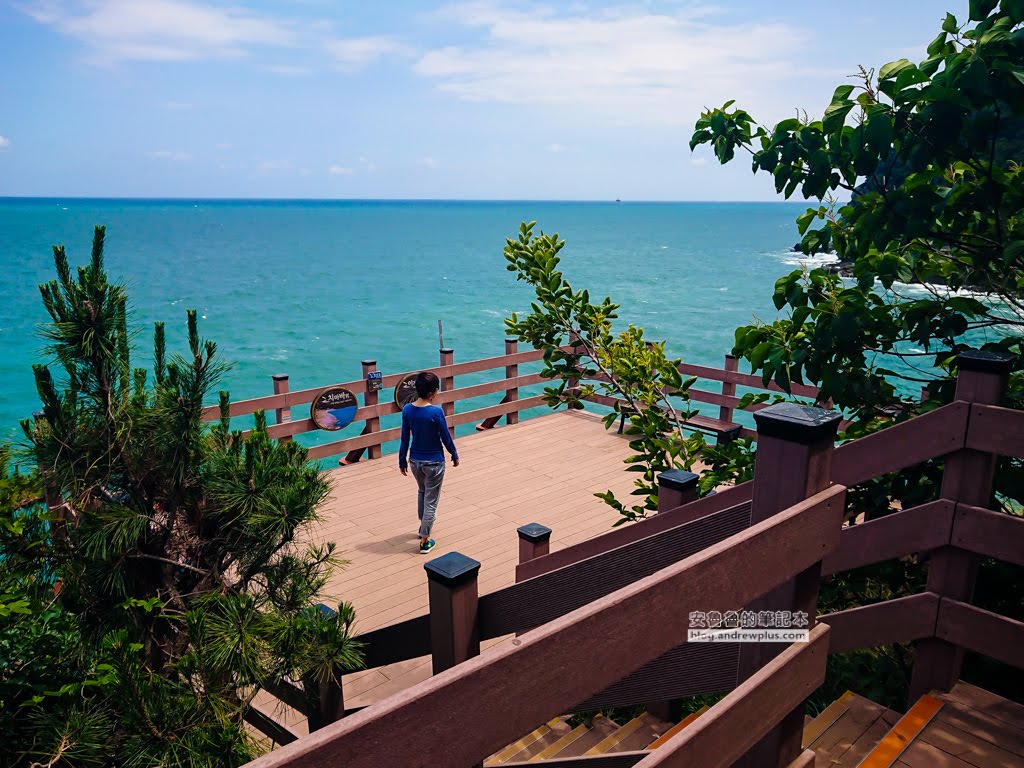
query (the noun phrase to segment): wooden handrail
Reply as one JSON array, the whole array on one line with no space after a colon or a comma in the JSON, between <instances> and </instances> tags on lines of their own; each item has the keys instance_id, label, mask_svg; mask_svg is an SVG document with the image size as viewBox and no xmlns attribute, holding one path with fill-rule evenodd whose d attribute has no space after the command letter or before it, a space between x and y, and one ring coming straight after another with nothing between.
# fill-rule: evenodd
<instances>
[{"instance_id":1,"label":"wooden handrail","mask_svg":"<svg viewBox=\"0 0 1024 768\"><path fill-rule=\"evenodd\" d=\"M971 404L970 425L966 441L966 447L976 450L1008 456L1024 457L1024 412L999 406Z\"/></svg>"},{"instance_id":2,"label":"wooden handrail","mask_svg":"<svg viewBox=\"0 0 1024 768\"><path fill-rule=\"evenodd\" d=\"M810 631L808 643L794 643L724 697L703 715L637 764L637 768L729 768L824 681L829 640L828 625L819 624Z\"/></svg>"},{"instance_id":3,"label":"wooden handrail","mask_svg":"<svg viewBox=\"0 0 1024 768\"><path fill-rule=\"evenodd\" d=\"M903 643L934 636L940 596L930 592L926 592L819 616L819 620L831 626L833 631L829 652L831 654L876 647L892 643Z\"/></svg>"},{"instance_id":4,"label":"wooden handrail","mask_svg":"<svg viewBox=\"0 0 1024 768\"><path fill-rule=\"evenodd\" d=\"M663 512L630 525L613 529L599 536L517 565L516 570L517 581L523 581L631 543L646 538L736 505L750 502L753 484L747 482L682 506Z\"/></svg>"},{"instance_id":5,"label":"wooden handrail","mask_svg":"<svg viewBox=\"0 0 1024 768\"><path fill-rule=\"evenodd\" d=\"M832 480L850 487L862 483L870 479L914 465L930 459L946 455L963 447L967 433L968 403L957 401L932 411L837 447L833 460Z\"/></svg>"},{"instance_id":6,"label":"wooden handrail","mask_svg":"<svg viewBox=\"0 0 1024 768\"><path fill-rule=\"evenodd\" d=\"M717 369L711 367L685 363L678 365L679 372L700 378L731 383L758 389L775 391L783 394L787 394L783 389L772 381L765 385L761 377L755 375ZM816 398L818 394L818 388L807 385L793 383L789 394L806 397Z\"/></svg>"},{"instance_id":7,"label":"wooden handrail","mask_svg":"<svg viewBox=\"0 0 1024 768\"><path fill-rule=\"evenodd\" d=\"M1024 566L1024 518L964 504L957 504L950 544L972 552L1018 565Z\"/></svg>"},{"instance_id":8,"label":"wooden handrail","mask_svg":"<svg viewBox=\"0 0 1024 768\"><path fill-rule=\"evenodd\" d=\"M954 503L948 500L939 500L893 513L881 518L846 528L841 532L839 549L824 559L822 570L823 576L934 549L949 544L953 529Z\"/></svg>"},{"instance_id":9,"label":"wooden handrail","mask_svg":"<svg viewBox=\"0 0 1024 768\"><path fill-rule=\"evenodd\" d=\"M309 403L325 388L335 386L347 388L355 394L360 394L366 391L366 380L360 379L336 384L332 384L274 395L231 402L230 416L234 417L253 413L257 410L270 410ZM543 350L530 350L524 352L458 363L448 366L435 366L418 369L435 373L440 378L446 378L516 365L539 361L543 358ZM407 376L418 371L409 371L383 376L382 385L384 389L392 388ZM203 409L203 421L214 421L220 417L219 406L210 406Z\"/></svg>"},{"instance_id":10,"label":"wooden handrail","mask_svg":"<svg viewBox=\"0 0 1024 768\"><path fill-rule=\"evenodd\" d=\"M958 646L992 658L1020 669L1024 669L1024 623L963 602L944 597L940 600L935 636Z\"/></svg>"},{"instance_id":11,"label":"wooden handrail","mask_svg":"<svg viewBox=\"0 0 1024 768\"><path fill-rule=\"evenodd\" d=\"M811 566L836 545L845 501L845 488L836 485L743 532L480 656L469 660L252 763L257 768L299 764L337 764L352 768L407 764L410 755L443 756L449 765L472 765L532 728L621 678L672 648L687 633L689 612L716 606L741 606ZM445 718L430 718L431 728L421 727L430 715L444 711ZM511 690L529 691L529 696L508 696ZM642 619L658 615L655 625Z\"/></svg>"}]
</instances>

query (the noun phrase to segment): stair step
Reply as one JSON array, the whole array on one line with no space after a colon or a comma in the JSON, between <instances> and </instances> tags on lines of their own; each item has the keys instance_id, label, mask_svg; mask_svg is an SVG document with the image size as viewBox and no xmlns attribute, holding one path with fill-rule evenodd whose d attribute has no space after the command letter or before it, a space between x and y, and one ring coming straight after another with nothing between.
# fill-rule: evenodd
<instances>
[{"instance_id":1,"label":"stair step","mask_svg":"<svg viewBox=\"0 0 1024 768\"><path fill-rule=\"evenodd\" d=\"M820 764L840 768L854 768L860 761L884 736L899 719L899 714L856 694L845 694L824 710L804 729L804 748L814 750Z\"/></svg>"},{"instance_id":2,"label":"stair step","mask_svg":"<svg viewBox=\"0 0 1024 768\"><path fill-rule=\"evenodd\" d=\"M594 718L591 728L578 738L565 745L554 756L561 758L582 756L610 735L620 728L615 722L606 717L599 715Z\"/></svg>"},{"instance_id":3,"label":"stair step","mask_svg":"<svg viewBox=\"0 0 1024 768\"><path fill-rule=\"evenodd\" d=\"M849 709L849 702L853 699L855 694L851 691L846 691L821 712L809 723L805 725L803 733L803 743L804 749L817 739L842 716Z\"/></svg>"},{"instance_id":4,"label":"stair step","mask_svg":"<svg viewBox=\"0 0 1024 768\"><path fill-rule=\"evenodd\" d=\"M514 756L535 742L551 732L552 728L559 723L564 723L563 718L555 718L546 724L541 726L534 731L496 753L485 760L485 765L494 765L507 762Z\"/></svg>"},{"instance_id":5,"label":"stair step","mask_svg":"<svg viewBox=\"0 0 1024 768\"><path fill-rule=\"evenodd\" d=\"M533 759L572 730L564 718L560 718L557 722L549 723L549 730L531 743L510 757L507 762L525 762Z\"/></svg>"},{"instance_id":6,"label":"stair step","mask_svg":"<svg viewBox=\"0 0 1024 768\"><path fill-rule=\"evenodd\" d=\"M648 713L644 713L624 725L585 753L589 755L644 749L658 738L670 725L652 716Z\"/></svg>"},{"instance_id":7,"label":"stair step","mask_svg":"<svg viewBox=\"0 0 1024 768\"><path fill-rule=\"evenodd\" d=\"M944 702L930 695L926 695L921 697L893 727L889 732L864 758L859 765L865 768L888 768L895 763L903 752L921 733L943 706Z\"/></svg>"},{"instance_id":8,"label":"stair step","mask_svg":"<svg viewBox=\"0 0 1024 768\"><path fill-rule=\"evenodd\" d=\"M648 750L658 748L678 733L689 725L710 708L706 705L698 710L690 714L659 737L647 747Z\"/></svg>"},{"instance_id":9,"label":"stair step","mask_svg":"<svg viewBox=\"0 0 1024 768\"><path fill-rule=\"evenodd\" d=\"M530 760L535 761L547 759L559 754L564 749L587 734L590 730L584 725L580 725L563 735L556 741L534 756Z\"/></svg>"}]
</instances>

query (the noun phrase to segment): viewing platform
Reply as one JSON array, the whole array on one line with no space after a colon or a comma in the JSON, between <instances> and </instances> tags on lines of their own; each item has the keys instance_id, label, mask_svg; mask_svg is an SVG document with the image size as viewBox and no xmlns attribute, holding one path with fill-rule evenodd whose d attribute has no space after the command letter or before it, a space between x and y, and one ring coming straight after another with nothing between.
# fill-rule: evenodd
<instances>
[{"instance_id":1,"label":"viewing platform","mask_svg":"<svg viewBox=\"0 0 1024 768\"><path fill-rule=\"evenodd\" d=\"M434 532L438 546L426 557L418 552L415 479L400 475L395 455L332 470L332 497L324 507L320 539L337 543L338 554L350 563L335 573L327 591L331 597L354 603L357 635L425 613L428 606L427 581L423 563L456 550L481 562L479 588L482 595L513 584L518 557L517 528L533 521L551 528L552 551L610 531L619 515L593 494L610 489L623 498L633 489L634 475L623 471L622 460L629 454L628 439L604 428L596 415L582 411L562 411L459 438L460 467L447 466ZM430 657L425 657L345 676L346 706L355 707L369 704L430 676Z\"/></svg>"},{"instance_id":2,"label":"viewing platform","mask_svg":"<svg viewBox=\"0 0 1024 768\"><path fill-rule=\"evenodd\" d=\"M426 562L456 550L481 562L479 591L482 595L512 585L519 560L517 527L537 522L551 529L550 545L552 552L608 532L620 515L592 494L610 490L623 499L633 490L634 474L623 471L623 459L629 455L628 438L602 426L599 416L588 411L562 411L458 438L460 467L447 467L434 533L438 545L427 557L419 554L416 518L416 480L399 474L396 455L385 455L382 460L362 461L330 471L332 495L324 506L315 541L336 543L338 555L349 563L336 571L327 589L325 603L352 602L356 611L355 632L360 635L428 612ZM345 675L346 706L354 708L369 705L431 676L430 655ZM280 703L264 696L267 711L276 711L279 720L297 733L307 732L306 718L296 711L281 711ZM484 649L508 641L507 637L483 642Z\"/></svg>"}]
</instances>

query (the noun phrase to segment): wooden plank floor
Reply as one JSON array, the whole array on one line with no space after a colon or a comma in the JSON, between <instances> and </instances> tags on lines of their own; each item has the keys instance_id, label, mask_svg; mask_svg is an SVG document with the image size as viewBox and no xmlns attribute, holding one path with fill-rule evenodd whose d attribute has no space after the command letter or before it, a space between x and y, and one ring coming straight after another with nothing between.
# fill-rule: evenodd
<instances>
[{"instance_id":1,"label":"wooden plank floor","mask_svg":"<svg viewBox=\"0 0 1024 768\"><path fill-rule=\"evenodd\" d=\"M597 416L589 413L564 411L456 439L462 464L457 468L448 465L434 530L437 547L426 557L418 553L415 480L399 474L394 454L332 471L332 493L316 537L337 543L339 554L350 563L336 574L327 590L333 598L354 603L359 634L427 612L427 584L423 563L454 550L481 561L480 594L486 594L512 584L518 556L517 527L535 521L552 528L552 551L608 531L619 516L592 493L611 489L622 498L633 489L634 473L626 473L622 461L629 453L627 439L603 428ZM369 704L426 678L430 673L429 656L354 674L343 679L347 707ZM303 727L288 717L297 731Z\"/></svg>"}]
</instances>

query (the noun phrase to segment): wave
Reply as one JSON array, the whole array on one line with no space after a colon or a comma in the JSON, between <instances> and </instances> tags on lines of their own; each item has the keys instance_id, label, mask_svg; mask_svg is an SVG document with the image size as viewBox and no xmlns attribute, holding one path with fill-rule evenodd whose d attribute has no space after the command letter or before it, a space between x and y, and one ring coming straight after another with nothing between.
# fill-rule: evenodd
<instances>
[{"instance_id":1,"label":"wave","mask_svg":"<svg viewBox=\"0 0 1024 768\"><path fill-rule=\"evenodd\" d=\"M836 252L832 252L809 255L787 251L782 259L783 264L795 266L803 266L811 268L821 267L826 265L838 263L840 260Z\"/></svg>"}]
</instances>

